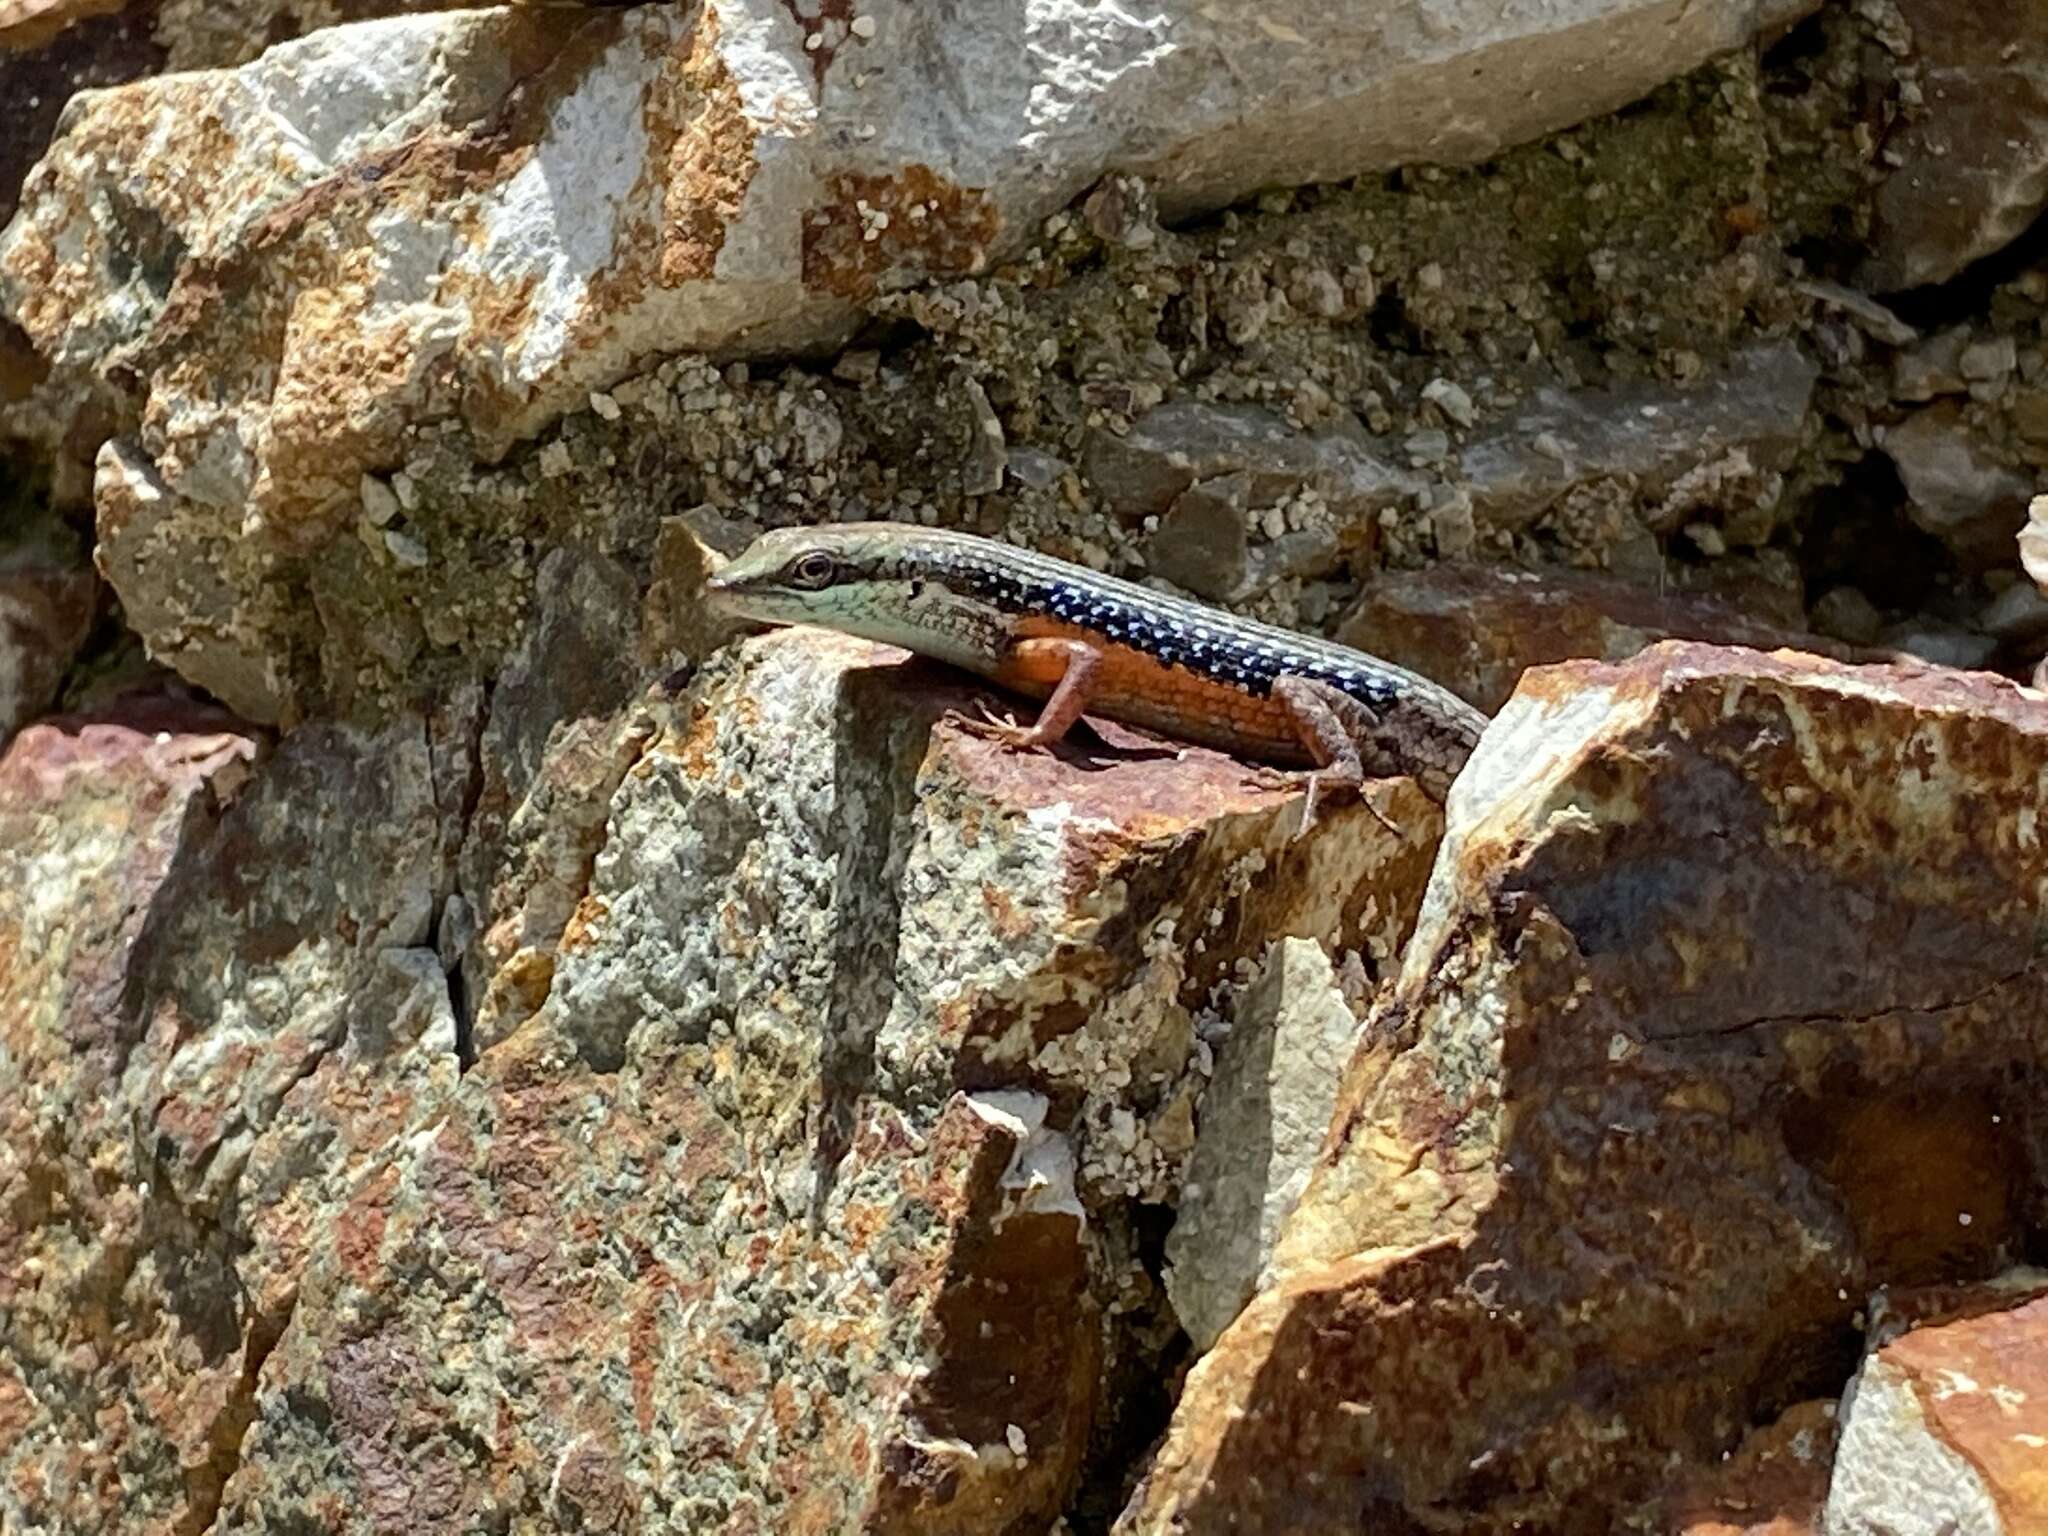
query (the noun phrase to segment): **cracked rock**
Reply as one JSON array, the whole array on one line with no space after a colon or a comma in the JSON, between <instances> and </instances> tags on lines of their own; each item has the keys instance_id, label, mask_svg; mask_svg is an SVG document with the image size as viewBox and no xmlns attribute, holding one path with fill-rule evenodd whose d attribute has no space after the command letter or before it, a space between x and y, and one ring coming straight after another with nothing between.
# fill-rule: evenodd
<instances>
[{"instance_id":1,"label":"cracked rock","mask_svg":"<svg viewBox=\"0 0 2048 1536\"><path fill-rule=\"evenodd\" d=\"M1571 663L1532 672L1496 719L1450 796L1449 825L1416 933L1346 1072L1329 1136L1272 1261L1277 1282L1254 1298L1195 1369L1123 1529L1322 1531L1374 1509L1385 1524L1482 1532L1629 1525L1647 1517L1674 1460L1710 1461L1785 1400L1787 1365L1847 1331L1871 1290L1996 1272L2027 1247L2048 1194L2040 1073L2048 1067L2048 972L2038 939L2048 866L2023 834L2048 781L2048 712L2004 679L1665 643L1621 665Z\"/></svg>"},{"instance_id":2,"label":"cracked rock","mask_svg":"<svg viewBox=\"0 0 2048 1536\"><path fill-rule=\"evenodd\" d=\"M1017 755L958 727L969 692L899 651L793 630L720 652L683 696L635 701L619 731L541 730L543 677L569 670L539 651L504 732L484 731L485 781L477 837L539 818L549 799L574 831L602 807L602 838L534 842L496 878L540 965L528 1014L487 1042L436 1123L391 1152L322 1231L307 1290L265 1367L239 1466L221 1494L223 1525L361 1510L349 1530L410 1521L467 1529L536 1508L559 1524L659 1483L679 1530L1004 1530L1058 1516L1099 1432L1129 1410L1111 1385L1157 1370L1157 1287L1138 1260L1131 1204L1177 1197L1206 1066L1195 1018L1214 991L1286 933L1312 935L1386 975L1410 925L1440 824L1414 785L1389 780L1294 840L1300 794L1215 754L1118 747ZM482 994L522 951L485 945ZM469 1429L487 1403L493 1451L476 1459ZM572 645L587 605L569 604L556 645ZM603 770L578 778L559 765L581 755ZM510 1465L559 1470L508 1483Z\"/></svg>"},{"instance_id":3,"label":"cracked rock","mask_svg":"<svg viewBox=\"0 0 2048 1536\"><path fill-rule=\"evenodd\" d=\"M1341 1074L1358 1032L1358 1022L1323 951L1310 941L1288 937L1267 956L1262 972L1239 1001L1198 1113L1200 1126L1175 1224L1166 1246L1168 1294L1197 1351L1206 1350L1254 1293L1281 1226L1299 1197L1327 1128Z\"/></svg>"},{"instance_id":4,"label":"cracked rock","mask_svg":"<svg viewBox=\"0 0 2048 1536\"><path fill-rule=\"evenodd\" d=\"M0 980L0 1038L11 1076L0 1127L0 1392L6 1523L39 1529L101 1529L114 1502L127 1530L166 1533L208 1528L236 1463L259 1369L297 1309L310 1252L341 1224L344 1254L375 1252L375 1230L347 1219L380 1159L434 1115L456 1081L455 1034L447 984L429 943L429 917L451 873L443 725L412 720L376 736L309 727L258 762L252 737L217 711L130 698L106 718L66 718L24 729L0 761L0 924L10 959Z\"/></svg>"},{"instance_id":5,"label":"cracked rock","mask_svg":"<svg viewBox=\"0 0 2048 1536\"><path fill-rule=\"evenodd\" d=\"M1335 180L1404 161L1469 162L1624 103L1807 6L1800 0L1700 0L1677 24L1652 0L1566 0L1535 12L1393 25L1307 0L1238 1L1155 15L1069 4L993 12L985 25L893 0L862 12L859 31L771 0L723 0L708 7L515 6L361 21L283 43L237 68L166 75L80 96L24 188L21 212L0 239L0 305L51 367L49 441L61 441L101 374L128 389L152 466L180 495L251 506L287 544L314 541L361 473L386 468L408 426L460 418L491 454L529 436L651 355L692 351L758 357L843 344L869 296L931 277L977 274L1025 249L1042 220L1114 169L1148 178L1169 220L1227 204L1266 186ZM1317 88L1302 89L1302 61L1314 58Z\"/></svg>"}]
</instances>

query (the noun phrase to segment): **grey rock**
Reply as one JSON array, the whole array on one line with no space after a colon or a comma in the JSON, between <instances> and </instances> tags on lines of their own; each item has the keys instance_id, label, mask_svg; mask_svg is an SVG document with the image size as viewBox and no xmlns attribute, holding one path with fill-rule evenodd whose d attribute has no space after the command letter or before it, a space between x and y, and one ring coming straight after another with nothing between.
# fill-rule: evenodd
<instances>
[{"instance_id":1,"label":"grey rock","mask_svg":"<svg viewBox=\"0 0 2048 1536\"><path fill-rule=\"evenodd\" d=\"M1975 434L1962 412L1951 404L1939 403L1921 409L1886 431L1882 446L1896 467L1909 497L1909 514L1916 525L1943 541L1968 568L1987 569L2011 559L2012 541L2022 524L2032 484L2023 474L1996 459L1990 446Z\"/></svg>"},{"instance_id":2,"label":"grey rock","mask_svg":"<svg viewBox=\"0 0 2048 1536\"><path fill-rule=\"evenodd\" d=\"M1919 64L1922 107L1886 139L1886 153L1895 165L1877 192L1871 254L1863 280L1880 293L1949 280L1972 262L2002 248L2031 224L2048 201L2048 11L2031 4L1957 5L1950 0L1898 0L1898 10L1911 29L1914 55Z\"/></svg>"},{"instance_id":3,"label":"grey rock","mask_svg":"<svg viewBox=\"0 0 2048 1536\"><path fill-rule=\"evenodd\" d=\"M1960 372L1965 380L1974 383L1999 383L2010 377L2017 367L2017 349L2012 335L2003 334L1975 340L1964 348L1958 360Z\"/></svg>"},{"instance_id":4,"label":"grey rock","mask_svg":"<svg viewBox=\"0 0 2048 1536\"><path fill-rule=\"evenodd\" d=\"M1222 601L1240 593L1247 583L1251 542L1247 519L1251 476L1241 471L1198 482L1176 498L1145 546L1148 570L1211 601Z\"/></svg>"},{"instance_id":5,"label":"grey rock","mask_svg":"<svg viewBox=\"0 0 2048 1536\"><path fill-rule=\"evenodd\" d=\"M1302 1193L1330 1120L1341 1078L1358 1032L1358 1022L1321 947L1308 940L1287 937L1270 950L1258 977L1240 1000L1199 1110L1199 1131L1176 1220L1166 1245L1168 1296L1197 1351L1206 1351L1254 1294L1281 1227Z\"/></svg>"},{"instance_id":6,"label":"grey rock","mask_svg":"<svg viewBox=\"0 0 2048 1536\"><path fill-rule=\"evenodd\" d=\"M1882 638L1891 648L1935 665L1963 670L1980 670L1988 666L1999 650L1999 641L1993 636L1916 619L1887 629Z\"/></svg>"},{"instance_id":7,"label":"grey rock","mask_svg":"<svg viewBox=\"0 0 2048 1536\"><path fill-rule=\"evenodd\" d=\"M1037 449L1015 447L1008 450L1007 471L1012 479L1034 490L1051 490L1072 468L1065 460Z\"/></svg>"},{"instance_id":8,"label":"grey rock","mask_svg":"<svg viewBox=\"0 0 2048 1536\"><path fill-rule=\"evenodd\" d=\"M1892 387L1894 395L1902 401L1924 402L1942 395L1964 394L1968 386L1961 365L1962 354L1970 339L1968 328L1959 326L1939 333L1894 358Z\"/></svg>"},{"instance_id":9,"label":"grey rock","mask_svg":"<svg viewBox=\"0 0 2048 1536\"><path fill-rule=\"evenodd\" d=\"M1261 508L1302 487L1316 488L1341 516L1360 516L1401 503L1422 490L1423 481L1386 460L1362 431L1326 430L1309 434L1290 427L1284 419L1260 406L1177 400L1159 406L1136 421L1127 435L1092 432L1081 468L1088 481L1117 517L1133 522L1164 514L1181 494L1198 482L1243 473L1246 505Z\"/></svg>"},{"instance_id":10,"label":"grey rock","mask_svg":"<svg viewBox=\"0 0 2048 1536\"><path fill-rule=\"evenodd\" d=\"M1008 461L1006 438L1002 424L981 385L970 377L960 380L960 391L967 404L971 419L967 452L961 471L961 490L970 495L990 494L1001 489Z\"/></svg>"},{"instance_id":11,"label":"grey rock","mask_svg":"<svg viewBox=\"0 0 2048 1536\"><path fill-rule=\"evenodd\" d=\"M1638 382L1578 391L1541 389L1507 420L1476 437L1458 456L1458 475L1470 492L1481 527L1520 528L1534 521L1574 487L1606 480L1625 480L1661 526L1682 521L1700 498L1686 494L1688 475L1712 480L1719 465L1735 471L1733 480L1746 484L1787 467L1797 449L1818 371L1793 345L1768 342L1736 353L1722 369L1691 387ZM1710 505L1716 488L1702 487Z\"/></svg>"},{"instance_id":12,"label":"grey rock","mask_svg":"<svg viewBox=\"0 0 2048 1536\"><path fill-rule=\"evenodd\" d=\"M1846 286L1820 280L1804 280L1793 285L1797 291L1813 298L1824 306L1845 315L1871 337L1895 347L1909 346L1918 339L1918 332L1890 309L1869 296Z\"/></svg>"},{"instance_id":13,"label":"grey rock","mask_svg":"<svg viewBox=\"0 0 2048 1536\"><path fill-rule=\"evenodd\" d=\"M1855 644L1864 645L1876 642L1883 627L1883 616L1870 598L1859 589L1848 586L1837 586L1823 593L1812 605L1811 618L1818 632Z\"/></svg>"},{"instance_id":14,"label":"grey rock","mask_svg":"<svg viewBox=\"0 0 2048 1536\"><path fill-rule=\"evenodd\" d=\"M1987 634L2003 641L2028 642L2048 634L2048 593L2025 579L2009 585L1986 605L1977 619L1979 627Z\"/></svg>"}]
</instances>

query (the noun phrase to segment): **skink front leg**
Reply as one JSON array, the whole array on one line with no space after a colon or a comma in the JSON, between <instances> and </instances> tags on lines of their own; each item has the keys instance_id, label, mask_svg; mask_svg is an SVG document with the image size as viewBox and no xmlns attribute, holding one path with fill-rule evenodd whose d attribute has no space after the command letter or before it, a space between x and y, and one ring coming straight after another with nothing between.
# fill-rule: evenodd
<instances>
[{"instance_id":1,"label":"skink front leg","mask_svg":"<svg viewBox=\"0 0 2048 1536\"><path fill-rule=\"evenodd\" d=\"M1014 643L996 680L1024 691L1053 681L1052 690L1031 727L990 719L969 728L1018 748L1042 748L1059 742L1084 713L1102 660L1100 651L1080 640L1037 636Z\"/></svg>"}]
</instances>

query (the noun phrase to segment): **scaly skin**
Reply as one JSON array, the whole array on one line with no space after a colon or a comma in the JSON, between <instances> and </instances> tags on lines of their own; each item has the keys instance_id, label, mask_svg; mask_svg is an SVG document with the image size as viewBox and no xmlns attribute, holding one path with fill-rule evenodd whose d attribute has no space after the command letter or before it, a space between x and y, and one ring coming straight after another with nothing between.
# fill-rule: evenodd
<instances>
[{"instance_id":1,"label":"scaly skin","mask_svg":"<svg viewBox=\"0 0 2048 1536\"><path fill-rule=\"evenodd\" d=\"M909 525L870 523L776 530L758 540L709 583L712 606L728 618L780 625L809 624L889 644L958 666L1046 703L1033 727L995 727L1002 738L1027 747L1050 744L1086 712L1280 766L1315 767L1320 781L1354 785L1366 777L1409 775L1440 803L1485 726L1487 717L1426 678L1363 652L1249 620L998 541Z\"/></svg>"}]
</instances>

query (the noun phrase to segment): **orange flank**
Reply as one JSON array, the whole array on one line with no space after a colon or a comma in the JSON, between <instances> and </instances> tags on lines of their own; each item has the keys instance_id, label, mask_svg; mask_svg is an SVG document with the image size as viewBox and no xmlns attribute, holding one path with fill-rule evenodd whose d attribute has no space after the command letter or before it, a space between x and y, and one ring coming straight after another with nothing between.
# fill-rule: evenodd
<instances>
[{"instance_id":1,"label":"orange flank","mask_svg":"<svg viewBox=\"0 0 2048 1536\"><path fill-rule=\"evenodd\" d=\"M1185 740L1259 757L1280 765L1305 766L1313 762L1295 720L1286 707L1272 697L1258 697L1180 666L1169 666L1136 648L1108 641L1085 627L1040 616L1021 618L1011 628L1012 644L993 676L1000 685L1027 696L1045 700L1057 689L1077 645L1094 651L1098 659L1079 711L1130 724Z\"/></svg>"}]
</instances>

